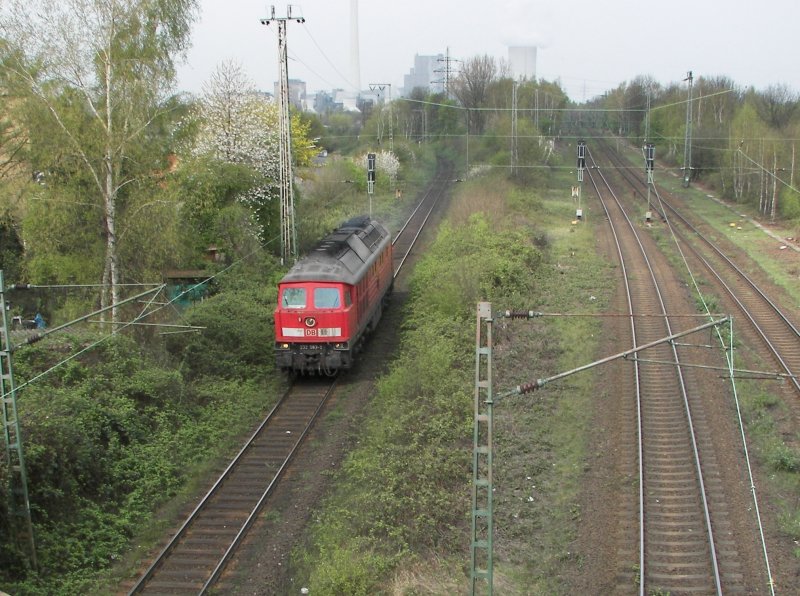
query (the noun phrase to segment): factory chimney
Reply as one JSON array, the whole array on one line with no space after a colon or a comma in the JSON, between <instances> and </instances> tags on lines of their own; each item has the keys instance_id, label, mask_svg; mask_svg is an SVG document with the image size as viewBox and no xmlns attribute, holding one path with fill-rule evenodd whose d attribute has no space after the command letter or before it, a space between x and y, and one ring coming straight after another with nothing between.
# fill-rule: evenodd
<instances>
[{"instance_id":1,"label":"factory chimney","mask_svg":"<svg viewBox=\"0 0 800 596\"><path fill-rule=\"evenodd\" d=\"M355 85L357 94L361 89L359 47L358 20L358 0L350 0L351 16L351 31L350 48L351 84Z\"/></svg>"}]
</instances>

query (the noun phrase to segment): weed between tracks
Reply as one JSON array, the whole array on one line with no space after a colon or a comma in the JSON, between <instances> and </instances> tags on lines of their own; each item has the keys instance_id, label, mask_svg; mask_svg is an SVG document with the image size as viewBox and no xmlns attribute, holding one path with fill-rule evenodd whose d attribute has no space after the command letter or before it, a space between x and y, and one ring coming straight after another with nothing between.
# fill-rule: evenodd
<instances>
[{"instance_id":1,"label":"weed between tracks","mask_svg":"<svg viewBox=\"0 0 800 596\"><path fill-rule=\"evenodd\" d=\"M358 448L349 455L336 479L336 489L316 516L318 523L309 531L306 544L293 554L294 590L306 585L312 594L423 593L450 594L464 590L469 583L470 495L472 419L474 376L475 303L484 298L492 301L493 309L522 308L552 312L601 312L607 307L611 277L607 266L594 255L591 216L577 227L570 224L575 208L568 199L569 180L558 181L558 190L536 193L515 188L503 180L488 177L463 185L451 203L455 206L437 241L415 270L399 355L379 384L379 392L371 403ZM591 394L591 375L581 374L529 396L510 398L495 406L495 588L500 593L566 593L566 579L581 562L569 549L581 517L577 493L584 465ZM495 322L495 391L501 391L536 377L547 376L594 360L600 324L592 317L552 318Z\"/></svg>"}]
</instances>

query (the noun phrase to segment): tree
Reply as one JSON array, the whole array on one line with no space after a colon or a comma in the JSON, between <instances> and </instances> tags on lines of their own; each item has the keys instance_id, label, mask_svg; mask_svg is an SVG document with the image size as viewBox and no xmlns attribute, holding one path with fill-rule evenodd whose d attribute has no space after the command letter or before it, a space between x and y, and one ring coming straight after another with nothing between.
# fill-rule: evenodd
<instances>
[{"instance_id":1,"label":"tree","mask_svg":"<svg viewBox=\"0 0 800 596\"><path fill-rule=\"evenodd\" d=\"M102 304L116 305L119 301L120 267L118 251L118 216L124 205L128 187L156 172L163 162L149 152L136 151L150 140L148 135L165 113L165 99L175 76L174 59L187 49L191 26L197 13L197 0L12 0L0 13L0 32L8 44L0 65L6 74L24 87L28 98L44 108L62 143L63 159L78 164L88 182L89 197L101 205L105 251L102 279L110 291L103 291Z\"/></svg>"},{"instance_id":2,"label":"tree","mask_svg":"<svg viewBox=\"0 0 800 596\"><path fill-rule=\"evenodd\" d=\"M788 85L781 84L768 87L766 91L761 93L756 93L756 105L760 115L769 125L778 130L787 126L796 112L800 104L798 101L798 94L792 90Z\"/></svg>"},{"instance_id":3,"label":"tree","mask_svg":"<svg viewBox=\"0 0 800 596\"><path fill-rule=\"evenodd\" d=\"M481 134L485 126L487 114L480 109L486 107L486 102L490 85L498 76L498 66L494 58L488 55L474 57L466 61L461 71L454 81L452 87L453 92L456 97L467 110L468 131L473 134Z\"/></svg>"},{"instance_id":4,"label":"tree","mask_svg":"<svg viewBox=\"0 0 800 596\"><path fill-rule=\"evenodd\" d=\"M13 88L13 82L8 79L4 70L0 69L0 110L0 181L5 182L22 174L30 177L30 172L26 171L24 164L28 142L27 131L21 125L18 113L20 104L17 94L17 90ZM9 55L6 44L0 40L0 57L4 57Z\"/></svg>"},{"instance_id":5,"label":"tree","mask_svg":"<svg viewBox=\"0 0 800 596\"><path fill-rule=\"evenodd\" d=\"M276 103L257 91L241 66L234 62L222 62L204 86L195 116L200 123L194 153L220 162L245 166L252 170L252 181L250 188L240 193L236 199L251 210L261 240L266 242L271 236L272 229L278 224L279 172L279 142L278 109ZM293 144L293 159L297 165L307 165L317 152L316 143L308 137L311 126L310 120L293 115L291 121Z\"/></svg>"}]
</instances>

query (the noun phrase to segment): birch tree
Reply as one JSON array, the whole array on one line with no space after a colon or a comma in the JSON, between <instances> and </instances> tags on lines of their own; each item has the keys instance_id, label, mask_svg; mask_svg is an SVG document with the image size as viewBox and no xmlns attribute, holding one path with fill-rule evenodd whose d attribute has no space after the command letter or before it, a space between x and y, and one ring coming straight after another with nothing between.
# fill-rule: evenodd
<instances>
[{"instance_id":1,"label":"birch tree","mask_svg":"<svg viewBox=\"0 0 800 596\"><path fill-rule=\"evenodd\" d=\"M61 149L70 154L90 181L91 195L87 200L97 201L103 213L101 234L106 244L102 280L106 287L101 300L104 306L118 304L121 275L118 253L118 214L124 206L125 188L153 172L153 162L144 163L131 157L147 137L154 122L163 116L165 102L175 75L175 60L187 50L191 26L197 14L197 0L11 0L0 12L0 33L8 45L0 67L25 88L29 98L40 104L49 116L51 125L66 145Z\"/></svg>"}]
</instances>

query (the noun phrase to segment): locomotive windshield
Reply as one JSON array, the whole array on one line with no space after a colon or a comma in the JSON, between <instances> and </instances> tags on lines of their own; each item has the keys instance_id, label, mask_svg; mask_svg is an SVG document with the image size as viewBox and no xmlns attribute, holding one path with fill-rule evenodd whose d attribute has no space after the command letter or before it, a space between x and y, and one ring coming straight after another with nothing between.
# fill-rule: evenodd
<instances>
[{"instance_id":1,"label":"locomotive windshield","mask_svg":"<svg viewBox=\"0 0 800 596\"><path fill-rule=\"evenodd\" d=\"M282 306L289 309L294 308L298 309L306 307L306 290L303 288L294 288L288 287L283 289L282 300Z\"/></svg>"},{"instance_id":2,"label":"locomotive windshield","mask_svg":"<svg viewBox=\"0 0 800 596\"><path fill-rule=\"evenodd\" d=\"M319 287L314 289L313 295L314 305L315 308L340 308L340 296L338 288L331 288Z\"/></svg>"}]
</instances>

